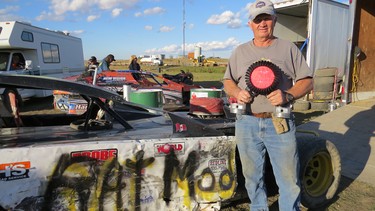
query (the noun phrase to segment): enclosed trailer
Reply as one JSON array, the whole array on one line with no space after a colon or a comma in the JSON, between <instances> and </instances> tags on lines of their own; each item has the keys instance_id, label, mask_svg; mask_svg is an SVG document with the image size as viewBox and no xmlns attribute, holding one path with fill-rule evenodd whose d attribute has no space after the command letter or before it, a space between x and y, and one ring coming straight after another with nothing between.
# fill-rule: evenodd
<instances>
[{"instance_id":1,"label":"enclosed trailer","mask_svg":"<svg viewBox=\"0 0 375 211\"><path fill-rule=\"evenodd\" d=\"M347 80L344 81L345 99L348 103L351 102L367 99L375 97L375 42L373 35L375 32L375 1L371 0L350 0L349 9L350 7L350 12L348 25L350 28L348 43L349 41L349 48L347 52L347 64L345 74Z\"/></svg>"},{"instance_id":2,"label":"enclosed trailer","mask_svg":"<svg viewBox=\"0 0 375 211\"><path fill-rule=\"evenodd\" d=\"M294 42L302 51L310 68L315 71L315 70L328 67L336 67L339 74L343 75L345 67L348 44L348 35L349 27L348 23L349 11L349 6L332 0L289 0L285 1L278 1L274 3L277 15L277 22L274 33L278 37Z\"/></svg>"}]
</instances>

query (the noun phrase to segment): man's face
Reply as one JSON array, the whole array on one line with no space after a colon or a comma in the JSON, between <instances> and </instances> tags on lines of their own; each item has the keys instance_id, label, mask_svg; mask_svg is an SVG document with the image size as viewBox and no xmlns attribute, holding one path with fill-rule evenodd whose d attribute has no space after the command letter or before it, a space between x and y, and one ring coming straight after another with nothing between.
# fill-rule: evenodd
<instances>
[{"instance_id":1,"label":"man's face","mask_svg":"<svg viewBox=\"0 0 375 211\"><path fill-rule=\"evenodd\" d=\"M276 18L273 16L266 14L259 14L253 21L249 21L248 24L249 26L252 30L254 34L254 38L257 39L267 38L272 37L273 33L273 29L276 21Z\"/></svg>"}]
</instances>

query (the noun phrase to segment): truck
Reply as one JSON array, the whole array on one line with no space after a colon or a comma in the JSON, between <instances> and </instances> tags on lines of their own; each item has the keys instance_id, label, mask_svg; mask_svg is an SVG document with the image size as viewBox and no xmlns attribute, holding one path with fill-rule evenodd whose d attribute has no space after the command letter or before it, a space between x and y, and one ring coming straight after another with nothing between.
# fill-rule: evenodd
<instances>
[{"instance_id":1,"label":"truck","mask_svg":"<svg viewBox=\"0 0 375 211\"><path fill-rule=\"evenodd\" d=\"M27 23L16 21L4 21L0 23L0 77L4 74L20 74L46 76L59 78L63 78L81 73L85 70L84 63L82 41L80 38L72 36L68 33L41 28ZM42 97L51 96L52 92L48 90L24 89L17 89L18 93L23 100L33 97ZM7 89L0 89L0 95L6 93ZM18 59L17 64L12 62Z\"/></svg>"},{"instance_id":2,"label":"truck","mask_svg":"<svg viewBox=\"0 0 375 211\"><path fill-rule=\"evenodd\" d=\"M162 58L157 57L153 55L152 56L146 55L144 55L140 60L140 61L142 64L151 65L155 65L159 66L163 65L163 61Z\"/></svg>"}]
</instances>

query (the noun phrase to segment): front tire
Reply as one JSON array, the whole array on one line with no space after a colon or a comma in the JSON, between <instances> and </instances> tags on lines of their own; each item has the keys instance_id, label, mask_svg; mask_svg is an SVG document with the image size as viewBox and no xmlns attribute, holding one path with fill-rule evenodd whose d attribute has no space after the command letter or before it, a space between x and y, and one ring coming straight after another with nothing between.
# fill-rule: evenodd
<instances>
[{"instance_id":1,"label":"front tire","mask_svg":"<svg viewBox=\"0 0 375 211\"><path fill-rule=\"evenodd\" d=\"M300 170L301 192L301 201L302 205L308 208L319 208L329 203L336 196L341 177L341 160L339 152L333 143L327 140L313 136L305 136L301 137L298 137L298 147L300 159Z\"/></svg>"}]
</instances>

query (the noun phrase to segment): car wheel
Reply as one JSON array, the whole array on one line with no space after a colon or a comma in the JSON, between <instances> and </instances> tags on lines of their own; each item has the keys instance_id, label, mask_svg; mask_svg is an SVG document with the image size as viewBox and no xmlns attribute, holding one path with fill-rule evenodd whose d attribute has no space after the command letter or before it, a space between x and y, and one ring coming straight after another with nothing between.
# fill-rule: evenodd
<instances>
[{"instance_id":1,"label":"car wheel","mask_svg":"<svg viewBox=\"0 0 375 211\"><path fill-rule=\"evenodd\" d=\"M318 208L330 202L335 196L337 192L341 177L341 160L339 152L333 143L327 140L314 136L298 137L298 147L300 158L300 170L301 192L301 202L303 206L310 208Z\"/></svg>"}]
</instances>

